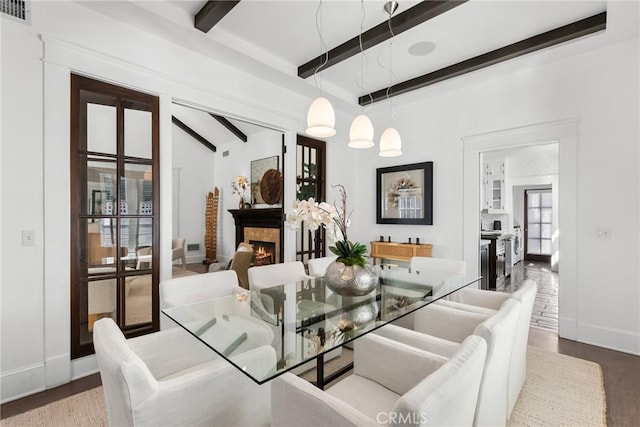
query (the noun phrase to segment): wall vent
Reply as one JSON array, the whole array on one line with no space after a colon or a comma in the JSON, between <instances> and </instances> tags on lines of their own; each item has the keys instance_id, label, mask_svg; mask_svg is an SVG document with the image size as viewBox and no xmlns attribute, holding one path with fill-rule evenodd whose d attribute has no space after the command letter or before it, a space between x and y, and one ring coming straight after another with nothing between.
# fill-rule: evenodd
<instances>
[{"instance_id":1,"label":"wall vent","mask_svg":"<svg viewBox=\"0 0 640 427\"><path fill-rule=\"evenodd\" d=\"M31 20L31 0L0 0L0 12L2 12L4 16L7 16L19 22L30 24Z\"/></svg>"},{"instance_id":2,"label":"wall vent","mask_svg":"<svg viewBox=\"0 0 640 427\"><path fill-rule=\"evenodd\" d=\"M200 245L199 243L196 243L192 244L187 244L187 251L191 252L192 251L200 251Z\"/></svg>"},{"instance_id":3,"label":"wall vent","mask_svg":"<svg viewBox=\"0 0 640 427\"><path fill-rule=\"evenodd\" d=\"M229 156L229 151L227 150L222 152L224 158L225 157Z\"/></svg>"}]
</instances>

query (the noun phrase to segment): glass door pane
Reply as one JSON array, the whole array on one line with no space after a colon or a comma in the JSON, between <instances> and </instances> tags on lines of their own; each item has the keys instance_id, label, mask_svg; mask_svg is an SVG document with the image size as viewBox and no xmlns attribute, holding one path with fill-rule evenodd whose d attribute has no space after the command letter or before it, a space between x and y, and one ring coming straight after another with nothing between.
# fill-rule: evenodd
<instances>
[{"instance_id":1,"label":"glass door pane","mask_svg":"<svg viewBox=\"0 0 640 427\"><path fill-rule=\"evenodd\" d=\"M541 256L550 256L552 249L552 216L553 211L552 202L552 194L551 190L530 190L526 192L526 218L527 226L526 230L527 236L526 255Z\"/></svg>"},{"instance_id":2,"label":"glass door pane","mask_svg":"<svg viewBox=\"0 0 640 427\"><path fill-rule=\"evenodd\" d=\"M128 337L159 330L159 312L158 293L159 271L157 264L159 249L157 182L159 140L159 101L156 97L72 74L71 183L72 244L71 249L71 305L72 359L93 353L92 334L94 322L105 317L112 318Z\"/></svg>"}]
</instances>

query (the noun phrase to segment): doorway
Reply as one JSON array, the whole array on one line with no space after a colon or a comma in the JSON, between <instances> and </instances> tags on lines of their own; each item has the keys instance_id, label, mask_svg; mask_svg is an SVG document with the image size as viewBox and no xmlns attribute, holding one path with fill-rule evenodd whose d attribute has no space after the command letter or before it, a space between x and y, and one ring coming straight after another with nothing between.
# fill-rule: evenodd
<instances>
[{"instance_id":1,"label":"doorway","mask_svg":"<svg viewBox=\"0 0 640 427\"><path fill-rule=\"evenodd\" d=\"M577 151L578 119L569 119L558 121L531 125L515 128L500 130L463 137L463 236L462 249L469 273L474 274L480 271L479 241L480 233L480 182L482 174L480 168L480 154L488 151L520 148L558 143L558 184L562 182L562 188L557 185L558 194L562 194L562 203L555 204L554 214L557 218L558 229L562 228L562 243L556 238L553 248L552 263L558 264L562 259L562 282L562 287L558 293L558 307L563 308L558 313L558 331L561 338L576 339L577 328L577 228L575 219L577 212L576 194L577 182L577 171L576 167Z\"/></svg>"}]
</instances>

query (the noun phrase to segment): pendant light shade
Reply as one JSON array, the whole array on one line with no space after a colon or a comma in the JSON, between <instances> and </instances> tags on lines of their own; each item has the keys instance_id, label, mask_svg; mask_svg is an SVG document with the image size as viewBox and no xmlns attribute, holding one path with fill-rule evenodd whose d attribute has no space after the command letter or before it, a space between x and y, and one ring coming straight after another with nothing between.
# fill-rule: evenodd
<instances>
[{"instance_id":1,"label":"pendant light shade","mask_svg":"<svg viewBox=\"0 0 640 427\"><path fill-rule=\"evenodd\" d=\"M364 149L374 146L373 138L374 136L374 131L372 123L368 116L363 114L357 116L352 122L349 133L350 139L348 146L354 148L360 148Z\"/></svg>"},{"instance_id":2,"label":"pendant light shade","mask_svg":"<svg viewBox=\"0 0 640 427\"><path fill-rule=\"evenodd\" d=\"M402 155L401 146L401 138L397 130L392 127L388 127L383 133L380 140L380 147L379 156L386 157L394 157Z\"/></svg>"},{"instance_id":3,"label":"pendant light shade","mask_svg":"<svg viewBox=\"0 0 640 427\"><path fill-rule=\"evenodd\" d=\"M306 133L311 136L324 138L334 136L336 132L335 127L335 115L334 110L329 100L323 97L319 97L314 100L309 109L307 115L307 128Z\"/></svg>"}]
</instances>

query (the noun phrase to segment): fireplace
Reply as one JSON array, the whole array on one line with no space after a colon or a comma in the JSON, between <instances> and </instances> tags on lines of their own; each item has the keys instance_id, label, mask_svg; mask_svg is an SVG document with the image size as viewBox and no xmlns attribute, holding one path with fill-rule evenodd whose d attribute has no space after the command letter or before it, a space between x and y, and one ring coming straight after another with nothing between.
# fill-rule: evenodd
<instances>
[{"instance_id":1,"label":"fireplace","mask_svg":"<svg viewBox=\"0 0 640 427\"><path fill-rule=\"evenodd\" d=\"M236 247L242 242L250 243L254 245L254 252L257 256L259 250L259 246L263 246L263 252L267 252L272 255L264 256L260 254L261 259L254 258L254 265L263 265L269 263L281 263L284 257L284 250L283 246L284 236L284 231L283 226L285 217L282 208L269 208L265 209L234 209L229 211L233 216L235 222L236 232Z\"/></svg>"},{"instance_id":2,"label":"fireplace","mask_svg":"<svg viewBox=\"0 0 640 427\"><path fill-rule=\"evenodd\" d=\"M274 264L276 259L276 242L268 242L256 240L249 240L249 243L253 246L254 250L254 256L252 262L253 265L256 266Z\"/></svg>"}]
</instances>

